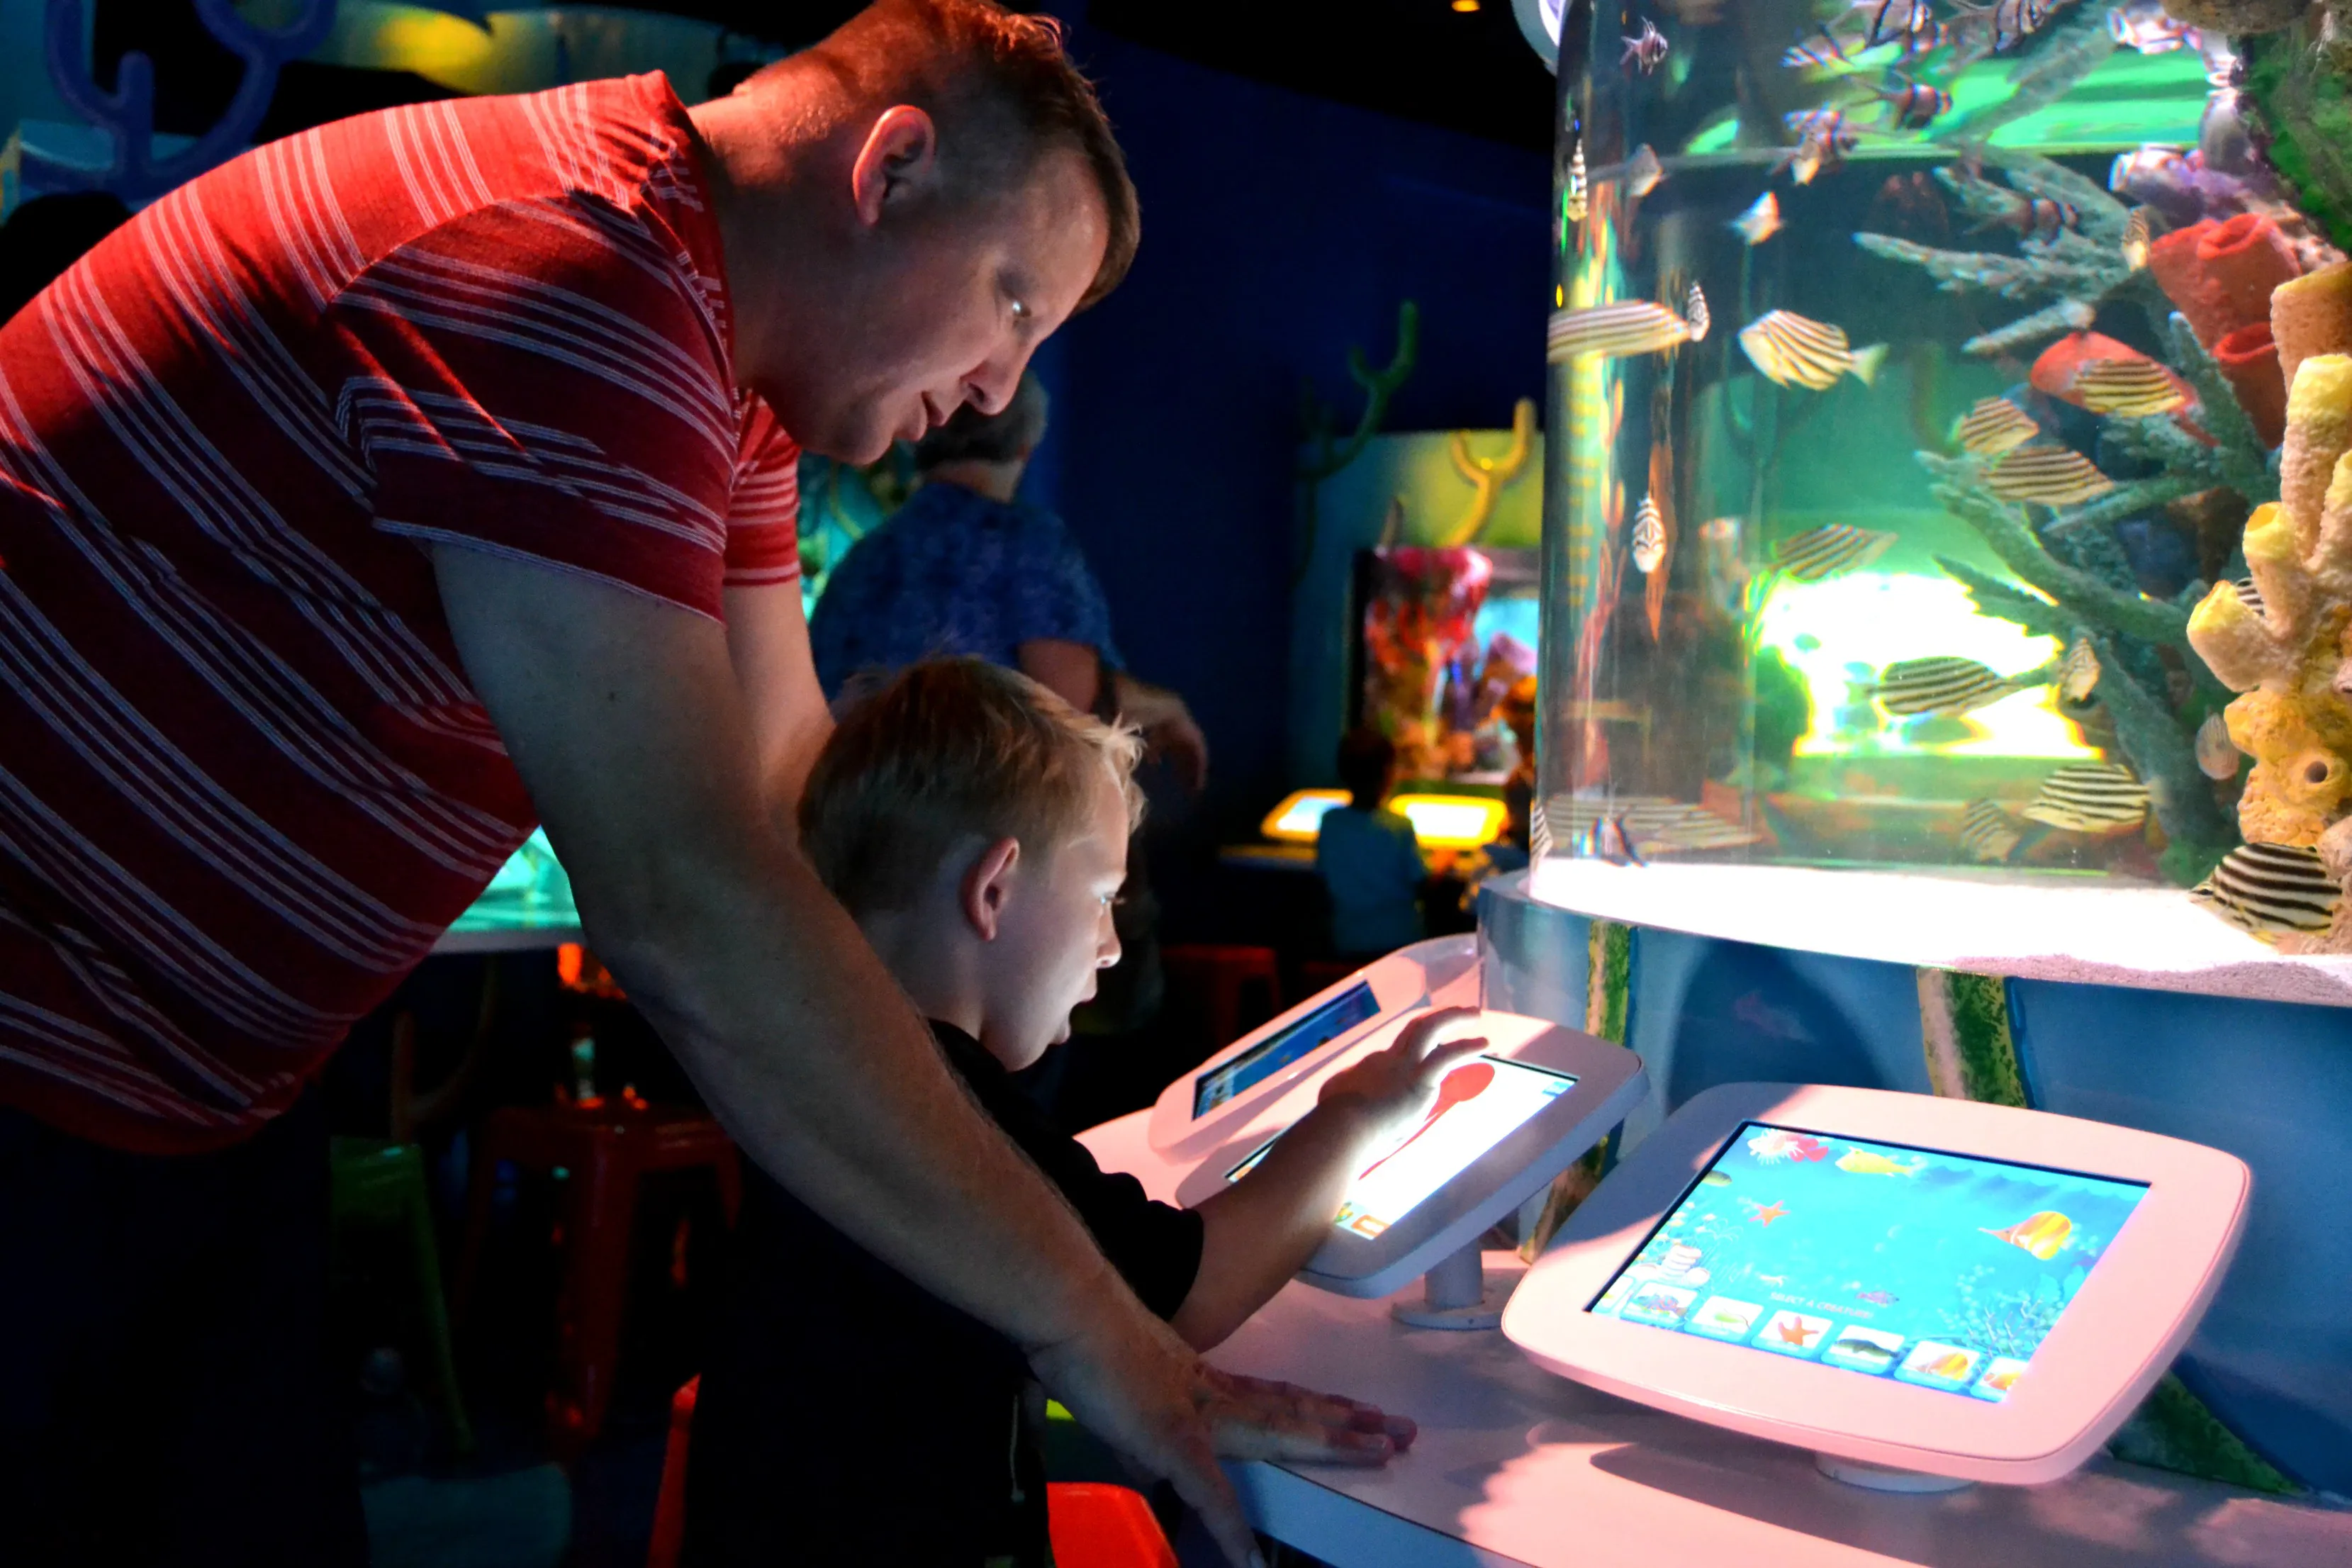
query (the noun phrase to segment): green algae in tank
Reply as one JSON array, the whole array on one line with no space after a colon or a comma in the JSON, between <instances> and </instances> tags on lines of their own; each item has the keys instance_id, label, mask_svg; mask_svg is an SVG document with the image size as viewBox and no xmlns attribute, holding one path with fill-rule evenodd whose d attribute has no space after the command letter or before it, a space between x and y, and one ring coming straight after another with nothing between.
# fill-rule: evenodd
<instances>
[{"instance_id":1,"label":"green algae in tank","mask_svg":"<svg viewBox=\"0 0 2352 1568\"><path fill-rule=\"evenodd\" d=\"M2288 201L2249 132L2231 41L2182 26L2156 5L1640 1L1570 13L1558 167L1559 257L1550 320L1546 571L1540 854L1873 867L2195 885L2242 842L2236 815L2248 765L2221 715L2234 696L2191 645L2190 618L2219 587L2258 599L2241 545L2251 511L2276 497L2285 384L2267 330L2270 289L2342 259Z\"/></svg>"}]
</instances>

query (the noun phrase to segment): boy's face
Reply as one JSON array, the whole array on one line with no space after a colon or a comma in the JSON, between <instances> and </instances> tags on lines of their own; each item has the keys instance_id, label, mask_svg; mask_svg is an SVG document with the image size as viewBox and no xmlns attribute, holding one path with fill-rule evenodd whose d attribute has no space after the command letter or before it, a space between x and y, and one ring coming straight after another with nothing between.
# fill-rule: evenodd
<instances>
[{"instance_id":1,"label":"boy's face","mask_svg":"<svg viewBox=\"0 0 2352 1568\"><path fill-rule=\"evenodd\" d=\"M1088 806L1077 827L1056 847L1034 858L1024 854L1013 871L1013 887L982 959L985 1001L982 1043L1010 1071L1033 1065L1050 1046L1068 1038L1070 1011L1095 994L1097 973L1117 963L1121 951L1111 920L1116 896L1125 879L1129 821L1126 795L1107 768L1098 772Z\"/></svg>"}]
</instances>

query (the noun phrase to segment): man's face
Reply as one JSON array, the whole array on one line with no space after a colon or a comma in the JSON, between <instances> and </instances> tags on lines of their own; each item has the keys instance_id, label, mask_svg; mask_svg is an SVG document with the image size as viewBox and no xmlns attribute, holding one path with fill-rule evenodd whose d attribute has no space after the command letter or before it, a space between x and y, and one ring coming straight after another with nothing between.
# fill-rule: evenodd
<instances>
[{"instance_id":1,"label":"man's face","mask_svg":"<svg viewBox=\"0 0 2352 1568\"><path fill-rule=\"evenodd\" d=\"M1056 151L1041 159L1024 186L1000 198L942 210L936 192L891 208L853 245L842 307L830 321L803 327L826 341L796 344L794 362L811 369L777 400L779 416L806 449L860 465L880 458L894 440L914 440L945 422L968 401L992 414L1006 405L1034 348L1070 315L1096 276L1107 244L1108 225L1098 190L1079 153Z\"/></svg>"},{"instance_id":2,"label":"man's face","mask_svg":"<svg viewBox=\"0 0 2352 1568\"><path fill-rule=\"evenodd\" d=\"M1111 913L1125 878L1129 822L1126 796L1108 769L1101 769L1081 823L1058 847L1034 858L1024 855L1013 870L1012 889L983 956L985 1001L982 1045L1011 1071L1027 1068L1070 1034L1070 1011L1095 994L1097 972L1117 963L1121 952Z\"/></svg>"}]
</instances>

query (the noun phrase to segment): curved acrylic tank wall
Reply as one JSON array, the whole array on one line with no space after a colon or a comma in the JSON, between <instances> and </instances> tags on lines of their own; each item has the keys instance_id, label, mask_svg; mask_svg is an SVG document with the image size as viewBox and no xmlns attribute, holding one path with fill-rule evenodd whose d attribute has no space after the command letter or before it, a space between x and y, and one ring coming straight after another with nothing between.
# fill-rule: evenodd
<instances>
[{"instance_id":1,"label":"curved acrylic tank wall","mask_svg":"<svg viewBox=\"0 0 2352 1568\"><path fill-rule=\"evenodd\" d=\"M1988 883L2028 898L2139 891L2100 915L2120 966L2196 973L2270 957L2248 934L2326 945L2350 842L2322 853L2352 791L2352 709L2331 686L2351 570L2314 579L2324 492L2352 407L2352 361L2291 433L2270 322L2273 286L2312 271L2331 351L2352 349L2352 308L2338 304L2336 253L2254 151L2230 41L2186 29L2151 3L2032 7L1746 0L1733 5L1571 6L1563 49L1559 240L1547 444L1542 770L1531 834L1537 895L1582 908L1611 898L1607 862L1873 870ZM2231 861L2239 930L2186 895L2250 837L2281 847L2275 865ZM1972 925L1893 957L1933 963L1985 955L2004 903L1979 896ZM1706 876L1675 876L1686 902L1736 897ZM2285 521L2254 509L2279 496L2281 436L2289 457ZM1897 911L1934 903L1935 885L1882 895ZM2289 897L2246 891L2248 870L2284 877Z\"/></svg>"}]
</instances>

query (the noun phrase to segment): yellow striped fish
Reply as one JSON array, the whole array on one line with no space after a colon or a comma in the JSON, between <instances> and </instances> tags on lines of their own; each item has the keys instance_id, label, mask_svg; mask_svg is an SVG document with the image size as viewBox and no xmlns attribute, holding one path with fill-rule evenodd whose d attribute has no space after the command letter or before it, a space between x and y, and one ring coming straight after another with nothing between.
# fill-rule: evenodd
<instances>
[{"instance_id":1,"label":"yellow striped fish","mask_svg":"<svg viewBox=\"0 0 2352 1568\"><path fill-rule=\"evenodd\" d=\"M1648 300L1625 301L1553 312L1548 329L1547 358L1558 364L1583 357L1626 357L1664 351L1704 339L1710 324L1703 293L1696 282L1688 289L1684 315Z\"/></svg>"},{"instance_id":2,"label":"yellow striped fish","mask_svg":"<svg viewBox=\"0 0 2352 1568\"><path fill-rule=\"evenodd\" d=\"M1980 799L1968 804L1963 809L1958 837L1959 847L1971 859L1982 863L2006 861L2021 841L2021 837L2008 812L1994 801Z\"/></svg>"},{"instance_id":3,"label":"yellow striped fish","mask_svg":"<svg viewBox=\"0 0 2352 1568\"><path fill-rule=\"evenodd\" d=\"M1776 568L1799 583L1811 583L1872 563L1896 542L1896 535L1843 524L1828 524L1810 530L1781 542L1775 549L1773 562Z\"/></svg>"},{"instance_id":4,"label":"yellow striped fish","mask_svg":"<svg viewBox=\"0 0 2352 1568\"><path fill-rule=\"evenodd\" d=\"M2040 427L2032 418L2006 396L1990 396L1979 401L1957 423L1953 436L1964 451L1975 457L1997 456L2023 445L2040 435Z\"/></svg>"},{"instance_id":5,"label":"yellow striped fish","mask_svg":"<svg viewBox=\"0 0 2352 1568\"><path fill-rule=\"evenodd\" d=\"M2190 890L2190 895L2215 914L2265 941L2281 932L2319 932L2329 929L2343 898L2343 888L2328 875L2317 849L2256 843L2234 848L2207 879Z\"/></svg>"},{"instance_id":6,"label":"yellow striped fish","mask_svg":"<svg viewBox=\"0 0 2352 1568\"><path fill-rule=\"evenodd\" d=\"M2242 605L2255 616L2260 616L2266 615L2265 603L2252 577L2232 580L2231 586Z\"/></svg>"},{"instance_id":7,"label":"yellow striped fish","mask_svg":"<svg viewBox=\"0 0 2352 1568\"><path fill-rule=\"evenodd\" d=\"M1843 329L1777 309L1763 315L1741 330L1738 337L1744 351L1761 374L1776 384L1825 391L1843 375L1851 374L1867 385L1873 382L1887 348L1879 343L1858 351L1850 349Z\"/></svg>"},{"instance_id":8,"label":"yellow striped fish","mask_svg":"<svg viewBox=\"0 0 2352 1568\"><path fill-rule=\"evenodd\" d=\"M2152 237L2151 212L2147 205L2135 206L2126 216L2121 244L2121 253L2128 269L2137 271L2147 266Z\"/></svg>"},{"instance_id":9,"label":"yellow striped fish","mask_svg":"<svg viewBox=\"0 0 2352 1568\"><path fill-rule=\"evenodd\" d=\"M2103 670L2088 637L2078 637L2060 661L2056 669L2056 684L2062 696L2068 701L2079 704L2087 700L2100 679Z\"/></svg>"},{"instance_id":10,"label":"yellow striped fish","mask_svg":"<svg viewBox=\"0 0 2352 1568\"><path fill-rule=\"evenodd\" d=\"M2037 684L2032 677L2005 678L1977 660L1957 657L1931 657L1897 661L1885 667L1871 690L1877 702L1891 714L1901 716L1937 714L1958 717Z\"/></svg>"},{"instance_id":11,"label":"yellow striped fish","mask_svg":"<svg viewBox=\"0 0 2352 1568\"><path fill-rule=\"evenodd\" d=\"M2116 486L2085 458L2069 448L2031 445L2004 453L1987 472L1985 483L1993 495L2006 500L2034 502L2054 508L2082 503L2109 492Z\"/></svg>"},{"instance_id":12,"label":"yellow striped fish","mask_svg":"<svg viewBox=\"0 0 2352 1568\"><path fill-rule=\"evenodd\" d=\"M2092 413L2126 417L2147 417L2173 413L2188 405L2189 395L2159 364L2141 357L2096 360L2079 370L2072 387L2083 407Z\"/></svg>"},{"instance_id":13,"label":"yellow striped fish","mask_svg":"<svg viewBox=\"0 0 2352 1568\"><path fill-rule=\"evenodd\" d=\"M2047 778L2022 814L2026 818L2062 829L2098 834L2143 823L2149 806L2149 791L2127 767L2110 763L2077 763L2061 767Z\"/></svg>"}]
</instances>

